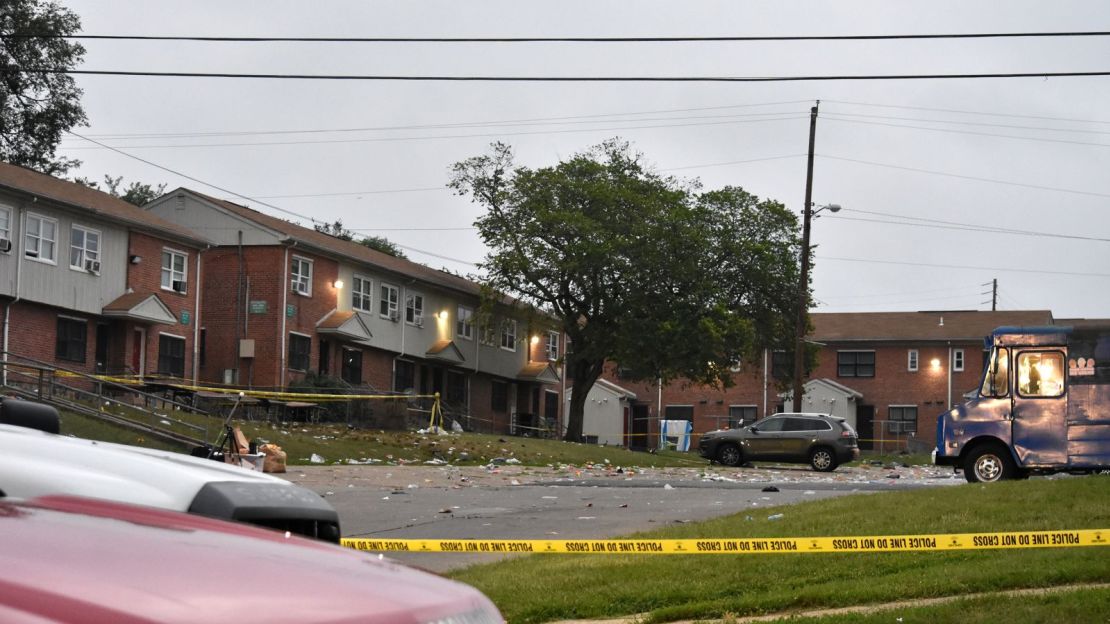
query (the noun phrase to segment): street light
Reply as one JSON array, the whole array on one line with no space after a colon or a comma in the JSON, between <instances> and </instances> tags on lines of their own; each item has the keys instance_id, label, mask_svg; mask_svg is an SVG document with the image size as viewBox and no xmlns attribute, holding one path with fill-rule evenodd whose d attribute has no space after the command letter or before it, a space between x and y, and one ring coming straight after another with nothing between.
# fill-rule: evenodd
<instances>
[{"instance_id":1,"label":"street light","mask_svg":"<svg viewBox=\"0 0 1110 624\"><path fill-rule=\"evenodd\" d=\"M796 330L796 339L794 359L793 392L793 403L792 408L794 412L800 412L802 408L803 384L803 379L805 356L805 337L808 315L808 299L807 295L809 278L810 258L810 240L811 222L817 214L825 210L835 213L841 210L841 206L837 204L827 204L813 211L812 204L807 198L803 220L803 234L801 254L801 271L798 295L798 304Z\"/></svg>"}]
</instances>

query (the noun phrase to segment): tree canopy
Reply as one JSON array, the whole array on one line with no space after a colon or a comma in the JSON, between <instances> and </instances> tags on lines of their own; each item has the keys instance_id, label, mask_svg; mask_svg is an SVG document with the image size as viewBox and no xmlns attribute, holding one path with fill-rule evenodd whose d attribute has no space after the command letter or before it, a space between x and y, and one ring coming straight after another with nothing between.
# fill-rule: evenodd
<instances>
[{"instance_id":1,"label":"tree canopy","mask_svg":"<svg viewBox=\"0 0 1110 624\"><path fill-rule=\"evenodd\" d=\"M758 354L762 348L790 343L797 296L799 238L797 218L780 203L761 199L736 186L702 193L698 182L686 182L654 173L627 143L613 139L548 168L516 167L510 147L494 143L491 153L454 164L451 187L484 206L487 212L474 223L490 251L483 263L489 286L556 316L571 342L564 359L574 386L565 438L580 440L586 395L609 361L622 367L622 375L643 380L685 378L700 384L729 385L734 363Z\"/></svg>"},{"instance_id":2,"label":"tree canopy","mask_svg":"<svg viewBox=\"0 0 1110 624\"><path fill-rule=\"evenodd\" d=\"M316 231L347 241L352 241L364 246L398 258L406 259L407 257L398 245L383 236L368 236L359 238L342 224L341 219L337 219L334 223L315 223L314 227Z\"/></svg>"},{"instance_id":3,"label":"tree canopy","mask_svg":"<svg viewBox=\"0 0 1110 624\"><path fill-rule=\"evenodd\" d=\"M123 184L123 176L113 178L105 174L104 179L105 190L113 196L140 207L161 196L165 192L166 183L161 183L156 186L135 181L120 190ZM75 178L74 182L95 189L100 189L100 184L85 178Z\"/></svg>"},{"instance_id":4,"label":"tree canopy","mask_svg":"<svg viewBox=\"0 0 1110 624\"><path fill-rule=\"evenodd\" d=\"M5 0L0 7L0 159L52 175L62 174L80 162L55 155L64 132L87 121L80 100L82 93L71 76L63 72L76 68L86 51L81 45L65 37L79 32L81 22L75 13L50 0ZM20 69L49 69L58 74L20 71Z\"/></svg>"}]
</instances>

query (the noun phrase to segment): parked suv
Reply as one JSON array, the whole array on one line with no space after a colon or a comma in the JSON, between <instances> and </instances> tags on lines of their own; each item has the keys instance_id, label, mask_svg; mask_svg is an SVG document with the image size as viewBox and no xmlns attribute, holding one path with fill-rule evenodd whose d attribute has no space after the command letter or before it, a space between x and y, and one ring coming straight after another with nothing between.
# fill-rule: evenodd
<instances>
[{"instance_id":1,"label":"parked suv","mask_svg":"<svg viewBox=\"0 0 1110 624\"><path fill-rule=\"evenodd\" d=\"M702 435L699 444L700 456L727 466L734 466L751 461L773 461L797 463L809 463L816 471L833 471L839 464L859 458L858 437L851 425L842 418L812 413L778 413L739 429L711 431Z\"/></svg>"}]
</instances>

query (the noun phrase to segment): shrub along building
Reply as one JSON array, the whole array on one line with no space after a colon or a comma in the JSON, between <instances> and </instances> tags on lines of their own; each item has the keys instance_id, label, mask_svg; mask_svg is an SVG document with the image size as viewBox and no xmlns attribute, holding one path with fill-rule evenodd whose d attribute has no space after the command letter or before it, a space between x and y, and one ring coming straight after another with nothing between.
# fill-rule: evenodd
<instances>
[{"instance_id":1,"label":"shrub along building","mask_svg":"<svg viewBox=\"0 0 1110 624\"><path fill-rule=\"evenodd\" d=\"M4 383L26 381L27 369L13 365L37 362L82 372L139 375L158 373L189 379L197 374L196 323L200 293L197 271L200 253L207 245L201 236L108 194L5 163L0 163L0 299L4 312L3 343L4 361L14 364L4 370Z\"/></svg>"},{"instance_id":2,"label":"shrub along building","mask_svg":"<svg viewBox=\"0 0 1110 624\"><path fill-rule=\"evenodd\" d=\"M1054 320L1051 311L958 311L847 313L811 313L814 330L807 338L819 347L818 363L804 386L803 411L829 413L846 418L858 430L865 449L876 444L870 440L890 440L919 447L932 446L936 415L963 401L964 394L978 387L984 363L983 339L999 326L1068 325L1087 323L1080 319ZM790 372L784 352L766 353L757 363L746 362L736 368L735 386L725 389L691 385L681 380L663 385L622 380L619 369L611 366L606 373L607 384L590 391L584 428L587 439L610 443L653 447L658 444L659 420L691 420L695 434L727 426L737 427L789 407L792 395L781 383ZM617 417L612 405L622 406Z\"/></svg>"},{"instance_id":3,"label":"shrub along building","mask_svg":"<svg viewBox=\"0 0 1110 624\"><path fill-rule=\"evenodd\" d=\"M199 369L204 381L254 388L285 388L322 377L334 378L367 392L439 393L454 413L468 416L472 428L506 432L521 427L553 427L559 416L561 380L553 364L559 355L560 335L549 331L550 320L502 302L483 313L480 286L472 281L264 214L246 207L180 188L146 205L147 211L207 237L215 246L203 255L204 289L200 333L206 356Z\"/></svg>"}]
</instances>

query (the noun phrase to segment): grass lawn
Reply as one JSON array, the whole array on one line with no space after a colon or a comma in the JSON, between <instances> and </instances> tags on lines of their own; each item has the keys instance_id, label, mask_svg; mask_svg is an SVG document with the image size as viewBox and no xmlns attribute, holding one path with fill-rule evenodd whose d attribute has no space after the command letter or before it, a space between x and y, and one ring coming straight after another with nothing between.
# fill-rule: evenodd
<instances>
[{"instance_id":1,"label":"grass lawn","mask_svg":"<svg viewBox=\"0 0 1110 624\"><path fill-rule=\"evenodd\" d=\"M465 569L450 575L485 591L513 624L576 618L599 618L648 613L645 623L836 607L1011 589L1110 580L1110 547L1083 548L940 552L742 555L536 555ZM974 484L927 490L855 495L782 507L692 524L683 524L644 534L657 538L726 538L911 534L1110 528L1110 477L1090 477L1008 482L986 486ZM769 522L768 515L782 513L783 519Z\"/></svg>"}]
</instances>

